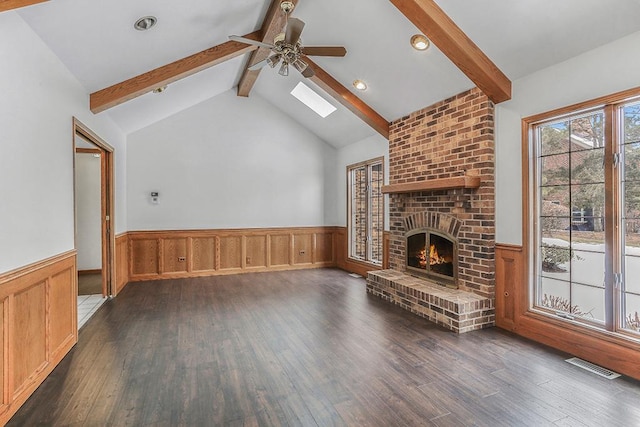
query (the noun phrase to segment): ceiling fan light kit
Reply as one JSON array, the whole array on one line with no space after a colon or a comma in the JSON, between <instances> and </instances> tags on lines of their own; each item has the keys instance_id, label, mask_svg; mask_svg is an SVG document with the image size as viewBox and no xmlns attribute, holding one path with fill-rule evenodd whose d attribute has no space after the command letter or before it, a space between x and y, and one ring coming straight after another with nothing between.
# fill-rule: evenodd
<instances>
[{"instance_id":1,"label":"ceiling fan light kit","mask_svg":"<svg viewBox=\"0 0 640 427\"><path fill-rule=\"evenodd\" d=\"M302 47L301 34L305 25L303 21L297 18L290 18L289 16L294 7L293 2L285 0L280 3L280 7L286 18L285 31L277 35L274 39L273 44L257 41L234 35L229 36L230 40L269 49L271 53L267 58L263 60L251 65L248 69L252 71L256 71L267 65L274 69L282 60L278 73L283 76L288 76L289 66L290 64L306 78L312 77L315 73L311 67L302 59L306 56L322 56L341 57L346 55L346 48L339 46L324 46Z\"/></svg>"}]
</instances>

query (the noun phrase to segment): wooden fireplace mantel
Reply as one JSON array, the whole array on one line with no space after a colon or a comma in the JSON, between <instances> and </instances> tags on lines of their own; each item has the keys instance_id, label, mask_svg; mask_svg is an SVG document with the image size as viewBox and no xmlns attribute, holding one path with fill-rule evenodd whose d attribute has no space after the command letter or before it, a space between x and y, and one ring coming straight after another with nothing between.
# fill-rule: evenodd
<instances>
[{"instance_id":1,"label":"wooden fireplace mantel","mask_svg":"<svg viewBox=\"0 0 640 427\"><path fill-rule=\"evenodd\" d=\"M465 176L437 179L430 179L423 181L399 184L386 185L382 186L382 193L389 194L408 193L412 192L429 191L453 189L474 189L479 188L481 181L480 176L471 176L465 175Z\"/></svg>"}]
</instances>

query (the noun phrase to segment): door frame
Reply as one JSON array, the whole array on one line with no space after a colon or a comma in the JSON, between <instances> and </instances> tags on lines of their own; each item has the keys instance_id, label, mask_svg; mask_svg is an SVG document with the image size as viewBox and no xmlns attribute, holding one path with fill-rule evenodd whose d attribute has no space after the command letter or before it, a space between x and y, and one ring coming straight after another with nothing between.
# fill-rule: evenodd
<instances>
[{"instance_id":1,"label":"door frame","mask_svg":"<svg viewBox=\"0 0 640 427\"><path fill-rule=\"evenodd\" d=\"M97 147L101 155L101 213L102 279L102 295L112 297L115 291L115 266L114 262L115 246L115 235L112 224L114 223L114 177L113 162L114 148L107 143L81 122L73 116L73 165L74 175L73 179L74 187L74 246L77 250L77 217L76 194L76 179L75 174L76 164L75 154L79 150L76 144L76 136L80 136Z\"/></svg>"}]
</instances>

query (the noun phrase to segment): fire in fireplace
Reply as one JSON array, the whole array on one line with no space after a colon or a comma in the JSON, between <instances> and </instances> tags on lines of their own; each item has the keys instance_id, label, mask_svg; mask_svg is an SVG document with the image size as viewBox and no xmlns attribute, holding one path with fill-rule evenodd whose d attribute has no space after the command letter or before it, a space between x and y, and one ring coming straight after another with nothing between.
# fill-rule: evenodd
<instances>
[{"instance_id":1,"label":"fire in fireplace","mask_svg":"<svg viewBox=\"0 0 640 427\"><path fill-rule=\"evenodd\" d=\"M443 281L447 284L455 284L456 280L457 262L457 248L454 240L432 230L413 230L406 238L407 270L422 275L429 277L437 281Z\"/></svg>"}]
</instances>

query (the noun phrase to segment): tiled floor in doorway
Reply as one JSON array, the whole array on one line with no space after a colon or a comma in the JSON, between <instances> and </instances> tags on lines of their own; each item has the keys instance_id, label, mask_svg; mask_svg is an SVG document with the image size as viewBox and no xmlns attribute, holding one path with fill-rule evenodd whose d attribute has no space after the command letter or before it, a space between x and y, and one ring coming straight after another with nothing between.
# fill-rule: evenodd
<instances>
[{"instance_id":1,"label":"tiled floor in doorway","mask_svg":"<svg viewBox=\"0 0 640 427\"><path fill-rule=\"evenodd\" d=\"M106 300L106 298L99 294L95 295L79 295L77 298L78 324L78 329L80 329L87 321L97 310Z\"/></svg>"}]
</instances>

